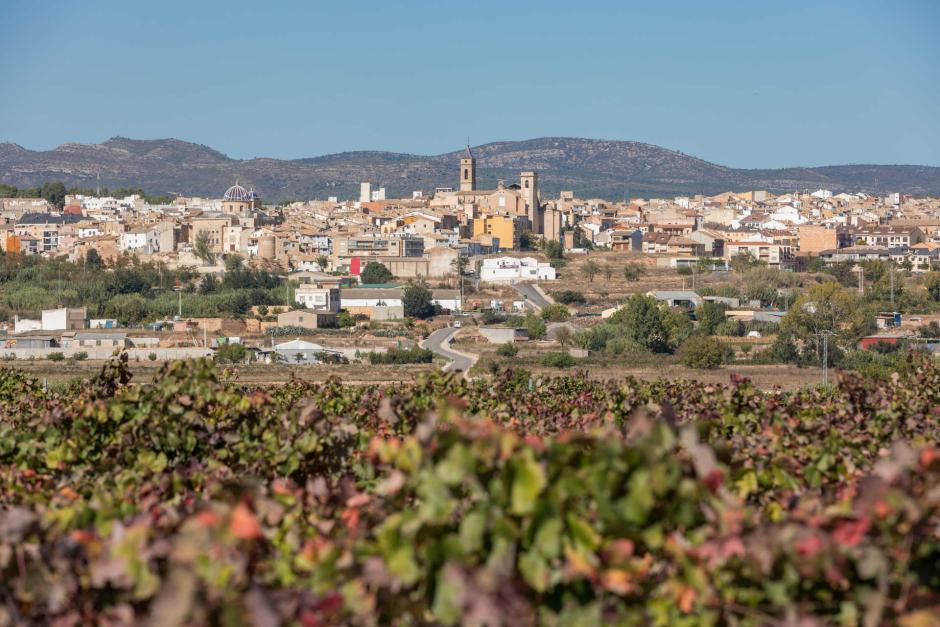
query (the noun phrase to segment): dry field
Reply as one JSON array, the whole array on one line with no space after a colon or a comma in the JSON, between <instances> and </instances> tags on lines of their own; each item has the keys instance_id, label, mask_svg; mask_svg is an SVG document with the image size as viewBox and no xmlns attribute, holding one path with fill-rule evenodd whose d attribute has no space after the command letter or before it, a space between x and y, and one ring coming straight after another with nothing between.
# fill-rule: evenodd
<instances>
[{"instance_id":1,"label":"dry field","mask_svg":"<svg viewBox=\"0 0 940 627\"><path fill-rule=\"evenodd\" d=\"M600 310L619 303L629 295L657 289L692 289L692 277L679 275L673 268L657 268L653 258L632 253L608 252L593 252L586 255L570 255L565 266L557 270L557 280L540 282L540 287L549 294L554 291L571 290L582 292L592 305L578 307L585 311ZM695 286L716 285L728 281L727 276L718 277L695 275ZM641 268L640 280L628 281L624 275L624 269L629 263ZM583 272L583 267L589 260L595 263L602 269L591 282ZM605 276L604 268L610 268L611 275L609 279Z\"/></svg>"},{"instance_id":2,"label":"dry field","mask_svg":"<svg viewBox=\"0 0 940 627\"><path fill-rule=\"evenodd\" d=\"M228 366L229 373L237 377L238 382L250 385L273 385L285 383L293 378L309 381L323 381L331 377L338 377L342 382L357 385L409 382L422 373L430 372L438 368L438 364L378 365L360 364L324 365L252 364L248 366ZM24 360L10 363L8 367L14 367L25 371L51 386L65 385L77 378L88 379L98 374L103 362L91 360L77 363ZM148 362L130 362L129 366L134 376L133 381L139 383L151 383L159 371L160 365Z\"/></svg>"}]
</instances>

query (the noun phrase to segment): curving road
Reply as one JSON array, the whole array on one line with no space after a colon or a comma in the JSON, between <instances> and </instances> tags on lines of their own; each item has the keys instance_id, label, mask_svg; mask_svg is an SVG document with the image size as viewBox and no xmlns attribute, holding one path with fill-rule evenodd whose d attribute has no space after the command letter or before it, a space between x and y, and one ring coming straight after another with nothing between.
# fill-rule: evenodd
<instances>
[{"instance_id":1,"label":"curving road","mask_svg":"<svg viewBox=\"0 0 940 627\"><path fill-rule=\"evenodd\" d=\"M467 373L476 361L476 358L465 354L456 352L450 348L450 344L459 329L452 327L446 327L431 333L428 338L421 342L420 346L446 358L451 361L442 369L445 371L457 370Z\"/></svg>"},{"instance_id":2,"label":"curving road","mask_svg":"<svg viewBox=\"0 0 940 627\"><path fill-rule=\"evenodd\" d=\"M525 297L526 301L534 307L538 311L552 303L542 295L532 284L526 283L514 283L512 286L515 290Z\"/></svg>"}]
</instances>

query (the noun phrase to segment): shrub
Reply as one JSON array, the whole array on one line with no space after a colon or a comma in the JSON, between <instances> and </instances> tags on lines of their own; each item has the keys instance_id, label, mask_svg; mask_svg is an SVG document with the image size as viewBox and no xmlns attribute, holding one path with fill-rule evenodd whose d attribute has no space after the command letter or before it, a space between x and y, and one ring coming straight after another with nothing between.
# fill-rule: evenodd
<instances>
[{"instance_id":1,"label":"shrub","mask_svg":"<svg viewBox=\"0 0 940 627\"><path fill-rule=\"evenodd\" d=\"M624 278L629 281L638 281L642 273L642 267L636 264L630 264L626 265L624 269Z\"/></svg>"},{"instance_id":2,"label":"shrub","mask_svg":"<svg viewBox=\"0 0 940 627\"><path fill-rule=\"evenodd\" d=\"M565 304L555 303L543 307L541 311L541 316L543 320L554 322L559 322L567 320L570 316L570 312Z\"/></svg>"},{"instance_id":3,"label":"shrub","mask_svg":"<svg viewBox=\"0 0 940 627\"><path fill-rule=\"evenodd\" d=\"M698 324L697 331L703 334L708 335L716 334L718 329L727 321L725 314L727 307L723 304L710 301L705 301L695 309L695 313Z\"/></svg>"},{"instance_id":4,"label":"shrub","mask_svg":"<svg viewBox=\"0 0 940 627\"><path fill-rule=\"evenodd\" d=\"M60 362L65 360L65 355L61 352L50 352L46 358L50 361L56 362Z\"/></svg>"},{"instance_id":5,"label":"shrub","mask_svg":"<svg viewBox=\"0 0 940 627\"><path fill-rule=\"evenodd\" d=\"M148 355L148 359L151 361L156 361L158 357L157 353L153 352L150 352Z\"/></svg>"},{"instance_id":6,"label":"shrub","mask_svg":"<svg viewBox=\"0 0 940 627\"><path fill-rule=\"evenodd\" d=\"M433 361L433 352L416 346L408 349L393 348L384 353L378 352L371 352L367 354L367 358L370 363L374 365L430 363Z\"/></svg>"},{"instance_id":7,"label":"shrub","mask_svg":"<svg viewBox=\"0 0 940 627\"><path fill-rule=\"evenodd\" d=\"M497 348L496 353L501 356L509 358L514 357L518 354L518 348L513 342L508 342L501 345Z\"/></svg>"},{"instance_id":8,"label":"shrub","mask_svg":"<svg viewBox=\"0 0 940 627\"><path fill-rule=\"evenodd\" d=\"M728 319L714 327L713 332L714 335L729 337L743 337L746 333L746 325L739 320Z\"/></svg>"},{"instance_id":9,"label":"shrub","mask_svg":"<svg viewBox=\"0 0 940 627\"><path fill-rule=\"evenodd\" d=\"M547 327L544 321L540 317L535 315L530 312L526 316L524 320L524 325L531 339L540 339L544 338L547 332Z\"/></svg>"},{"instance_id":10,"label":"shrub","mask_svg":"<svg viewBox=\"0 0 940 627\"><path fill-rule=\"evenodd\" d=\"M571 290L560 291L552 292L552 296L554 300L565 305L574 304L582 304L586 303L586 299L582 292Z\"/></svg>"},{"instance_id":11,"label":"shrub","mask_svg":"<svg viewBox=\"0 0 940 627\"><path fill-rule=\"evenodd\" d=\"M88 359L88 353L84 351L79 351L72 354L69 359L74 362L83 361Z\"/></svg>"},{"instance_id":12,"label":"shrub","mask_svg":"<svg viewBox=\"0 0 940 627\"><path fill-rule=\"evenodd\" d=\"M491 309L488 309L483 311L481 318L481 323L484 325L492 325L504 322L507 320L507 316L499 312L497 312Z\"/></svg>"},{"instance_id":13,"label":"shrub","mask_svg":"<svg viewBox=\"0 0 940 627\"><path fill-rule=\"evenodd\" d=\"M247 347L242 344L226 343L216 349L214 357L218 363L242 363L245 359L248 353Z\"/></svg>"},{"instance_id":14,"label":"shrub","mask_svg":"<svg viewBox=\"0 0 940 627\"><path fill-rule=\"evenodd\" d=\"M389 282L394 278L392 273L386 266L379 262L373 261L369 261L362 270L360 274L360 279L363 284L380 284Z\"/></svg>"},{"instance_id":15,"label":"shrub","mask_svg":"<svg viewBox=\"0 0 940 627\"><path fill-rule=\"evenodd\" d=\"M546 367L563 368L567 368L572 366L575 364L575 360L568 352L551 352L544 355L541 360L542 365Z\"/></svg>"},{"instance_id":16,"label":"shrub","mask_svg":"<svg viewBox=\"0 0 940 627\"><path fill-rule=\"evenodd\" d=\"M683 364L691 368L704 369L713 369L732 360L733 351L729 347L713 337L696 335L689 338L680 346L678 353Z\"/></svg>"}]
</instances>

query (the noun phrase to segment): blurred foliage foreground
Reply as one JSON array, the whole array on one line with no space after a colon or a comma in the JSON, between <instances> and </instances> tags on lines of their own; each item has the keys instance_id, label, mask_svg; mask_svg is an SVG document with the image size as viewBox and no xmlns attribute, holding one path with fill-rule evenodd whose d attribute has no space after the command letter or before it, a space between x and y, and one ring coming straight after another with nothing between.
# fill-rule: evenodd
<instances>
[{"instance_id":1,"label":"blurred foliage foreground","mask_svg":"<svg viewBox=\"0 0 940 627\"><path fill-rule=\"evenodd\" d=\"M436 374L403 386L353 387L334 381L251 390L204 360L168 364L154 384L133 385L123 357L114 357L94 380L66 391L50 392L16 369L0 369L0 624L428 625L711 625L932 625L940 605L940 454L936 447L940 406L940 370L924 362L888 379L866 380L844 373L835 386L789 394L760 392L741 379L723 387L692 382L595 382L581 376L537 379L517 369L482 384Z\"/></svg>"}]
</instances>

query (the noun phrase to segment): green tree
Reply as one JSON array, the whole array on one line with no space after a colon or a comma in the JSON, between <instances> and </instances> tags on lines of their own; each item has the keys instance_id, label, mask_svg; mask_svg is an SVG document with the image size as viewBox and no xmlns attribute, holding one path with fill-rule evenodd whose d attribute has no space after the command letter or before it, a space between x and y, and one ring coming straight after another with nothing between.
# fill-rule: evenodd
<instances>
[{"instance_id":1,"label":"green tree","mask_svg":"<svg viewBox=\"0 0 940 627\"><path fill-rule=\"evenodd\" d=\"M458 254L451 263L451 265L455 273L459 278L465 274L470 262L469 256Z\"/></svg>"},{"instance_id":2,"label":"green tree","mask_svg":"<svg viewBox=\"0 0 940 627\"><path fill-rule=\"evenodd\" d=\"M549 259L564 259L564 248L562 243L557 240L545 240L543 244L543 251Z\"/></svg>"},{"instance_id":3,"label":"green tree","mask_svg":"<svg viewBox=\"0 0 940 627\"><path fill-rule=\"evenodd\" d=\"M731 349L715 338L708 336L696 336L692 335L679 348L678 353L682 363L688 367L700 369L712 369L731 361L733 353Z\"/></svg>"},{"instance_id":4,"label":"green tree","mask_svg":"<svg viewBox=\"0 0 940 627\"><path fill-rule=\"evenodd\" d=\"M235 343L226 343L216 349L214 358L217 363L240 363L244 362L249 350L243 344Z\"/></svg>"},{"instance_id":5,"label":"green tree","mask_svg":"<svg viewBox=\"0 0 940 627\"><path fill-rule=\"evenodd\" d=\"M554 322L559 322L567 320L570 316L570 312L564 304L558 303L553 303L542 308L541 312L541 316L543 320Z\"/></svg>"},{"instance_id":6,"label":"green tree","mask_svg":"<svg viewBox=\"0 0 940 627\"><path fill-rule=\"evenodd\" d=\"M206 264L212 264L214 261L214 254L210 243L209 234L204 231L200 231L196 237L193 246L193 253Z\"/></svg>"},{"instance_id":7,"label":"green tree","mask_svg":"<svg viewBox=\"0 0 940 627\"><path fill-rule=\"evenodd\" d=\"M329 265L329 258L325 255L318 255L316 258L316 264L320 267L321 271L325 271Z\"/></svg>"},{"instance_id":8,"label":"green tree","mask_svg":"<svg viewBox=\"0 0 940 627\"><path fill-rule=\"evenodd\" d=\"M692 332L692 324L688 317L678 311L672 311L651 297L645 295L637 294L630 297L619 310L611 316L609 322L620 327L619 336L636 343L653 352L662 353L670 352Z\"/></svg>"},{"instance_id":9,"label":"green tree","mask_svg":"<svg viewBox=\"0 0 940 627\"><path fill-rule=\"evenodd\" d=\"M544 338L547 332L547 326L541 317L537 316L530 312L525 317L524 325L531 339L540 339Z\"/></svg>"},{"instance_id":10,"label":"green tree","mask_svg":"<svg viewBox=\"0 0 940 627\"><path fill-rule=\"evenodd\" d=\"M424 285L413 284L405 287L402 298L403 306L405 316L420 319L425 319L435 315L436 309L432 301L432 294Z\"/></svg>"},{"instance_id":11,"label":"green tree","mask_svg":"<svg viewBox=\"0 0 940 627\"><path fill-rule=\"evenodd\" d=\"M60 209L64 206L65 198L67 191L63 183L59 181L54 182L48 182L42 184L39 195L46 200Z\"/></svg>"},{"instance_id":12,"label":"green tree","mask_svg":"<svg viewBox=\"0 0 940 627\"><path fill-rule=\"evenodd\" d=\"M820 355L821 338L823 333L832 334L831 347L851 348L863 336L875 331L874 313L865 305L854 290L846 289L833 281L809 287L796 301L781 322L779 336L793 341L797 341L817 355Z\"/></svg>"},{"instance_id":13,"label":"green tree","mask_svg":"<svg viewBox=\"0 0 940 627\"><path fill-rule=\"evenodd\" d=\"M98 252L95 248L91 248L86 252L85 259L85 268L91 270L101 270L104 266L103 260Z\"/></svg>"},{"instance_id":14,"label":"green tree","mask_svg":"<svg viewBox=\"0 0 940 627\"><path fill-rule=\"evenodd\" d=\"M379 284L386 283L392 280L393 276L390 270L382 263L374 261L369 261L362 270L360 274L360 279L363 284Z\"/></svg>"},{"instance_id":15,"label":"green tree","mask_svg":"<svg viewBox=\"0 0 940 627\"><path fill-rule=\"evenodd\" d=\"M715 334L717 329L725 322L726 318L725 314L726 306L722 304L710 301L705 301L696 308L696 318L698 322L697 330L702 334L707 335L711 335Z\"/></svg>"},{"instance_id":16,"label":"green tree","mask_svg":"<svg viewBox=\"0 0 940 627\"><path fill-rule=\"evenodd\" d=\"M610 281L614 273L614 269L612 265L608 263L603 265L602 270L606 281Z\"/></svg>"},{"instance_id":17,"label":"green tree","mask_svg":"<svg viewBox=\"0 0 940 627\"><path fill-rule=\"evenodd\" d=\"M595 277L601 269L598 264L592 260L588 259L582 266L581 271L588 279L592 283Z\"/></svg>"},{"instance_id":18,"label":"green tree","mask_svg":"<svg viewBox=\"0 0 940 627\"><path fill-rule=\"evenodd\" d=\"M936 302L940 302L940 272L929 272L925 274L923 279L924 285L932 301Z\"/></svg>"},{"instance_id":19,"label":"green tree","mask_svg":"<svg viewBox=\"0 0 940 627\"><path fill-rule=\"evenodd\" d=\"M570 329L566 326L560 326L555 332L555 340L563 347L567 347L571 343L572 339L572 333Z\"/></svg>"},{"instance_id":20,"label":"green tree","mask_svg":"<svg viewBox=\"0 0 940 627\"><path fill-rule=\"evenodd\" d=\"M216 292L218 289L218 282L214 276L210 274L206 274L201 281L199 287L199 294L210 294Z\"/></svg>"}]
</instances>

